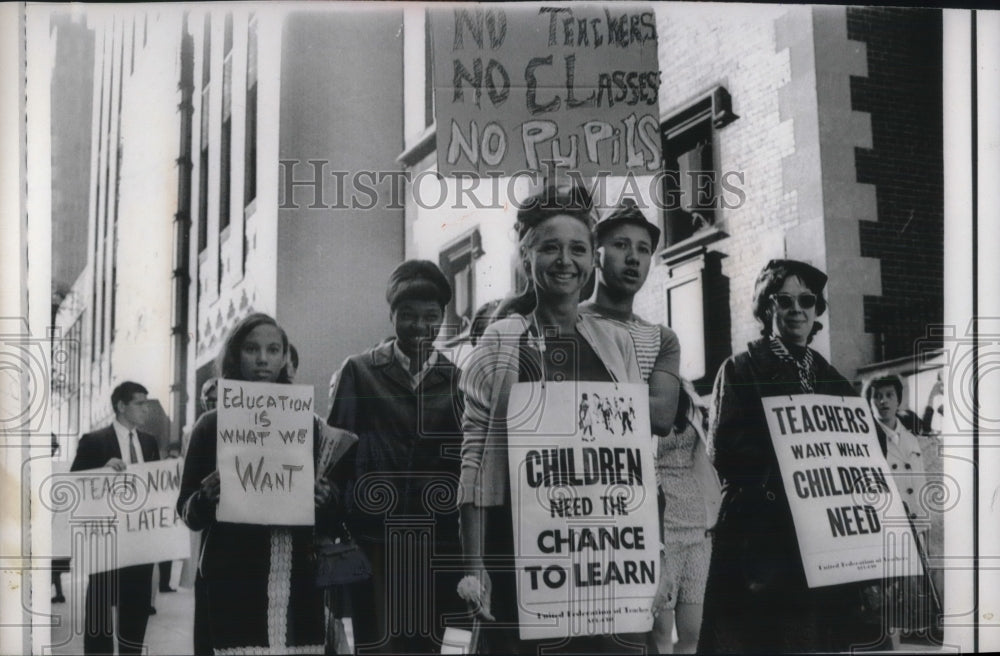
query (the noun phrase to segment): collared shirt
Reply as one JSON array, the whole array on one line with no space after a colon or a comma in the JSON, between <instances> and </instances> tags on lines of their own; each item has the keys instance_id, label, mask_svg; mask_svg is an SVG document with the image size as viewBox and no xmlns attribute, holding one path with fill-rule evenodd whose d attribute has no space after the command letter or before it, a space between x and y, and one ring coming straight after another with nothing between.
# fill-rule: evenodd
<instances>
[{"instance_id":1,"label":"collared shirt","mask_svg":"<svg viewBox=\"0 0 1000 656\"><path fill-rule=\"evenodd\" d=\"M895 429L889 427L876 416L875 418L878 423L883 429L889 441L893 444L898 446L900 443L900 435L899 431L906 430L906 429L897 418L896 427Z\"/></svg>"},{"instance_id":2,"label":"collared shirt","mask_svg":"<svg viewBox=\"0 0 1000 656\"><path fill-rule=\"evenodd\" d=\"M123 461L127 464L131 464L129 444L129 436L130 430L114 419L113 424ZM133 439L136 455L136 463L143 463L144 461L142 450L139 440L137 429L132 429Z\"/></svg>"},{"instance_id":3,"label":"collared shirt","mask_svg":"<svg viewBox=\"0 0 1000 656\"><path fill-rule=\"evenodd\" d=\"M410 374L410 358L398 347L398 340L393 340L393 347L394 356L402 368L406 371L410 378L411 385L411 389L415 390L420 384L425 376L436 363L439 354L436 348L432 348L428 357L422 368L414 374Z\"/></svg>"}]
</instances>

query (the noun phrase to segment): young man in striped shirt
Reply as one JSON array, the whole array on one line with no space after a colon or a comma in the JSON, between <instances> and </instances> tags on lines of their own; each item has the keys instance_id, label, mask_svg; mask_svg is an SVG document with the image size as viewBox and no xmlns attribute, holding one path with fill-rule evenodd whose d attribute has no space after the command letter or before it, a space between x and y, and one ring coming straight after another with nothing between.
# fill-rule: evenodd
<instances>
[{"instance_id":1,"label":"young man in striped shirt","mask_svg":"<svg viewBox=\"0 0 1000 656\"><path fill-rule=\"evenodd\" d=\"M645 282L649 271L653 252L659 241L660 229L648 220L636 204L626 204L616 209L598 223L595 229L600 261L595 298L580 305L580 313L588 313L624 325L632 335L642 374L650 389L650 417L653 434L666 435L672 428L677 407L679 380L680 346L676 335L670 328L648 322L633 313L633 299Z\"/></svg>"}]
</instances>

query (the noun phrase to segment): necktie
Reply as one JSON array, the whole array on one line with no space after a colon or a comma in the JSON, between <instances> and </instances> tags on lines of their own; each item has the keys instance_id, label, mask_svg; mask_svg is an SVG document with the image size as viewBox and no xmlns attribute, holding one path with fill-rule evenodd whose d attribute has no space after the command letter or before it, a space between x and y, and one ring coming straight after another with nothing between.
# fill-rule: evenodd
<instances>
[{"instance_id":1,"label":"necktie","mask_svg":"<svg viewBox=\"0 0 1000 656\"><path fill-rule=\"evenodd\" d=\"M129 435L129 448L130 462L134 464L138 462L138 458L135 445L134 438L134 432L130 430Z\"/></svg>"}]
</instances>

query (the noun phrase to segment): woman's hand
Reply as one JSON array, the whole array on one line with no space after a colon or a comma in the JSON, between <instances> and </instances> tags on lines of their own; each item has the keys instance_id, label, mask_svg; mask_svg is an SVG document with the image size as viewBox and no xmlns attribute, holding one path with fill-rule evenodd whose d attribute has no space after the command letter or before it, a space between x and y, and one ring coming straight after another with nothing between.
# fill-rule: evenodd
<instances>
[{"instance_id":1,"label":"woman's hand","mask_svg":"<svg viewBox=\"0 0 1000 656\"><path fill-rule=\"evenodd\" d=\"M333 489L330 483L325 478L321 478L316 481L314 489L314 502L317 507L323 507L327 505L333 497Z\"/></svg>"},{"instance_id":2,"label":"woman's hand","mask_svg":"<svg viewBox=\"0 0 1000 656\"><path fill-rule=\"evenodd\" d=\"M472 573L468 574L459 582L457 590L459 596L469 604L469 608L481 619L489 621L494 621L491 611L491 590L492 586L490 578L484 566L480 565L474 568Z\"/></svg>"},{"instance_id":3,"label":"woman's hand","mask_svg":"<svg viewBox=\"0 0 1000 656\"><path fill-rule=\"evenodd\" d=\"M660 559L660 576L655 596L651 608L651 613L654 618L658 616L664 610L675 608L675 590L674 581L669 577L665 575L666 569L666 555L664 547L661 542Z\"/></svg>"},{"instance_id":4,"label":"woman's hand","mask_svg":"<svg viewBox=\"0 0 1000 656\"><path fill-rule=\"evenodd\" d=\"M201 485L199 491L203 499L212 503L218 503L220 495L220 482L219 471L215 470L201 481Z\"/></svg>"}]
</instances>

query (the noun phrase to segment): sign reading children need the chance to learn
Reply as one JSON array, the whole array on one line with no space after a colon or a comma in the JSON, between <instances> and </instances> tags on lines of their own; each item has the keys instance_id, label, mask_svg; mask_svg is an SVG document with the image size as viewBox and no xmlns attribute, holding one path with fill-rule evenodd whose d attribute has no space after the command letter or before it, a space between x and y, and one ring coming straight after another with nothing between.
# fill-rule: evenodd
<instances>
[{"instance_id":1,"label":"sign reading children need the chance to learn","mask_svg":"<svg viewBox=\"0 0 1000 656\"><path fill-rule=\"evenodd\" d=\"M442 175L471 174L513 175L519 172L544 170L549 161L584 175L652 175L661 168L658 97L660 84L655 14L649 4L614 3L605 5L495 6L487 8L470 5L428 9L434 48L434 100L437 135L438 170Z\"/></svg>"},{"instance_id":2,"label":"sign reading children need the chance to learn","mask_svg":"<svg viewBox=\"0 0 1000 656\"><path fill-rule=\"evenodd\" d=\"M217 516L220 521L271 525L314 525L313 392L312 386L249 382L223 379L219 383L218 397L217 460L220 477L220 499Z\"/></svg>"},{"instance_id":3,"label":"sign reading children need the chance to learn","mask_svg":"<svg viewBox=\"0 0 1000 656\"><path fill-rule=\"evenodd\" d=\"M794 521L803 564L809 588L881 578L896 572L920 574L923 570L903 503L879 445L873 418L865 401L859 398L809 394L762 399L764 409Z\"/></svg>"},{"instance_id":4,"label":"sign reading children need the chance to learn","mask_svg":"<svg viewBox=\"0 0 1000 656\"><path fill-rule=\"evenodd\" d=\"M538 384L520 383L513 385L508 406L508 451L517 579L520 637L525 639L649 631L652 627L651 607L660 573L656 483L648 408L648 387L640 384L566 382L546 384L540 393Z\"/></svg>"},{"instance_id":5,"label":"sign reading children need the chance to learn","mask_svg":"<svg viewBox=\"0 0 1000 656\"><path fill-rule=\"evenodd\" d=\"M189 557L190 553L189 532L176 510L182 467L180 458L137 464L130 464L125 471L119 472L106 468L72 472L65 471L66 467L53 467L53 475L42 485L43 504L53 512L53 555L75 558L89 573ZM75 489L73 494L62 488L71 484ZM63 507L66 502L72 507Z\"/></svg>"}]
</instances>

